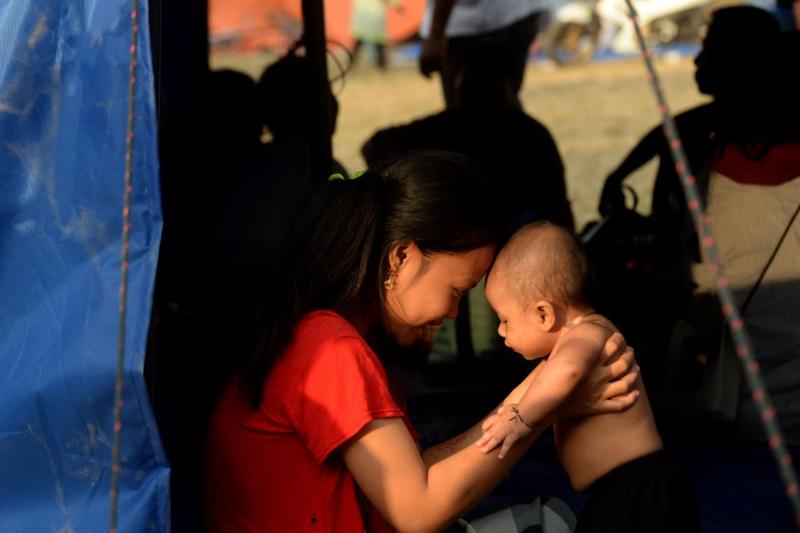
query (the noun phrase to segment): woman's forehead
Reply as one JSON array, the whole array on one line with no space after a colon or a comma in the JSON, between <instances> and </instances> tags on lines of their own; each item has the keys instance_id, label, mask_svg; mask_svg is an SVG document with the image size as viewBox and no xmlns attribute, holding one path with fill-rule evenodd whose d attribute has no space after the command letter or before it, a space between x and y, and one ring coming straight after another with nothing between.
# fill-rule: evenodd
<instances>
[{"instance_id":1,"label":"woman's forehead","mask_svg":"<svg viewBox=\"0 0 800 533\"><path fill-rule=\"evenodd\" d=\"M494 250L494 246L486 246L481 248L465 252L456 253L438 252L430 254L431 267L435 267L441 273L446 273L455 278L462 278L462 282L475 284L481 279L488 269L493 257Z\"/></svg>"}]
</instances>

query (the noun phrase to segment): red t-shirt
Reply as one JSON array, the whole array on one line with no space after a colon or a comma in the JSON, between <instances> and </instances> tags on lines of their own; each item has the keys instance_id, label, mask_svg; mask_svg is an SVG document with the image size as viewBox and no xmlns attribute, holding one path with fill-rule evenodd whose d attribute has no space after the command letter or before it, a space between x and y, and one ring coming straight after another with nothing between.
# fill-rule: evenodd
<instances>
[{"instance_id":1,"label":"red t-shirt","mask_svg":"<svg viewBox=\"0 0 800 533\"><path fill-rule=\"evenodd\" d=\"M768 186L779 185L796 178L800 175L800 143L786 143L773 146L761 160L755 161L745 156L739 148L732 144L724 146L714 163L714 170L734 181L745 184Z\"/></svg>"},{"instance_id":2,"label":"red t-shirt","mask_svg":"<svg viewBox=\"0 0 800 533\"><path fill-rule=\"evenodd\" d=\"M316 311L305 316L296 328L294 338L266 378L261 405L254 411L234 380L224 393L214 412L209 431L206 467L206 528L213 532L337 532L392 531L388 525L359 492L337 450L372 420L400 416L414 435L407 417L391 394L389 381L379 360L351 324L332 311Z\"/></svg>"}]
</instances>

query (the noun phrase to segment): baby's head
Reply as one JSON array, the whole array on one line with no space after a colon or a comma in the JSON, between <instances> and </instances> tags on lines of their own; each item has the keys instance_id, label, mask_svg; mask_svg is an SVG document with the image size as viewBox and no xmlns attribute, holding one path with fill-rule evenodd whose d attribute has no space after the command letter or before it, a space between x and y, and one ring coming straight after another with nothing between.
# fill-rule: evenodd
<instances>
[{"instance_id":1,"label":"baby's head","mask_svg":"<svg viewBox=\"0 0 800 533\"><path fill-rule=\"evenodd\" d=\"M550 223L540 222L525 226L515 233L499 253L489 273L486 285L486 296L501 321L497 332L505 339L505 344L528 359L546 356L553 349L563 328L569 321L590 309L585 295L587 278L587 261L580 243L569 231Z\"/></svg>"}]
</instances>

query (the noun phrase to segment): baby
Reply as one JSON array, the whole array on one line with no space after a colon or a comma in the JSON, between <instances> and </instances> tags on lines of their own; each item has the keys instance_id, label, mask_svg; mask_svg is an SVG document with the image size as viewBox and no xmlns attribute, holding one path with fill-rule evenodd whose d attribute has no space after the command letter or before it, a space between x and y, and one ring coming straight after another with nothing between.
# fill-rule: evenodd
<instances>
[{"instance_id":1,"label":"baby","mask_svg":"<svg viewBox=\"0 0 800 533\"><path fill-rule=\"evenodd\" d=\"M507 345L527 359L544 358L534 371L531 385L518 404L504 407L484 422L483 435L476 443L485 453L499 445L501 459L513 443L531 432L530 422L544 420L562 404L596 365L603 365L601 355L605 341L616 329L610 321L592 311L584 296L587 274L587 262L580 245L572 234L550 223L535 223L519 230L500 252L489 274L486 285L486 297L500 319L499 333ZM689 532L698 530L697 509L692 486L686 473L671 461L664 451L641 379L636 386L640 396L632 407L624 412L558 420L554 425L557 451L573 487L579 491L589 490L591 497L579 519L576 531L651 532Z\"/></svg>"}]
</instances>

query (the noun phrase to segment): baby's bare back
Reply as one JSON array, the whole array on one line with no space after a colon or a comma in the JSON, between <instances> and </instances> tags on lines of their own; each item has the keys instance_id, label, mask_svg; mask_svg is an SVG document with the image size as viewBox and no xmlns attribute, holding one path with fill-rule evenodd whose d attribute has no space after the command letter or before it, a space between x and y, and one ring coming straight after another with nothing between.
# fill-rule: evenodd
<instances>
[{"instance_id":1,"label":"baby's bare back","mask_svg":"<svg viewBox=\"0 0 800 533\"><path fill-rule=\"evenodd\" d=\"M634 405L624 412L560 420L555 425L556 444L560 459L570 479L573 488L579 491L584 490L601 477L616 467L635 459L656 451L662 449L662 442L655 425L649 401L640 378L635 385L640 394ZM599 315L592 315L588 320L615 331L614 325ZM599 356L590 373L597 371L604 361ZM552 357L557 357L559 353L555 351Z\"/></svg>"}]
</instances>

